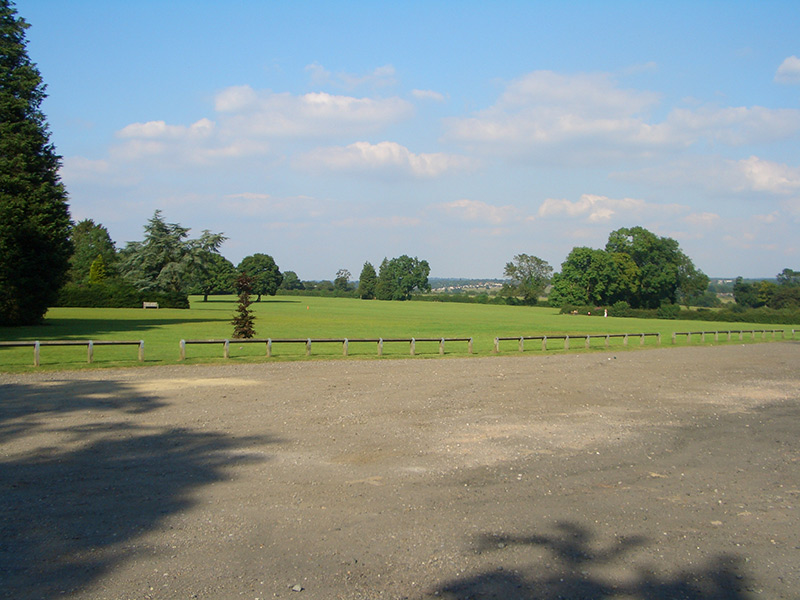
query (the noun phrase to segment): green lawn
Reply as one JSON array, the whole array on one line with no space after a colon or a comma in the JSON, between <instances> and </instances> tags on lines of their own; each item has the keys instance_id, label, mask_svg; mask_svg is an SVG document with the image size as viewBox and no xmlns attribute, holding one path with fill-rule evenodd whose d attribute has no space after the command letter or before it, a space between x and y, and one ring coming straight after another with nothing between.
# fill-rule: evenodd
<instances>
[{"instance_id":1,"label":"green lawn","mask_svg":"<svg viewBox=\"0 0 800 600\"><path fill-rule=\"evenodd\" d=\"M493 355L495 337L539 335L575 335L618 333L662 333L662 345L671 345L671 332L737 329L786 329L790 332L793 326L632 319L561 315L554 308L425 302L386 302L336 298L272 296L252 305L256 314L256 334L258 338L384 338L473 337L475 356ZM69 339L76 340L145 340L145 365L179 363L179 340L184 339L226 339L232 334L231 320L237 301L232 297L211 297L207 303L193 296L190 310L172 310L55 308L50 310L43 326L0 329L0 341ZM87 367L86 347L41 347L41 369L68 369ZM97 346L94 350L94 366L138 366L136 347ZM0 348L0 371L33 371L33 348ZM219 345L187 345L187 363L222 362L223 347ZM242 344L231 341L231 363L266 360L264 344ZM305 360L304 344L273 344L273 360ZM342 344L318 343L312 346L312 358L342 357ZM377 358L377 345L373 343L349 343L349 356L359 358ZM409 345L405 343L385 343L383 357L409 357ZM438 356L439 348L436 342L417 342L415 354L425 357ZM448 356L467 355L467 342L450 342L444 347ZM501 342L501 354L517 354L517 341ZM553 340L548 345L548 352L563 351L563 340ZM541 342L526 342L526 352L541 352ZM572 340L571 351L584 351L584 340ZM611 348L623 350L623 339L612 338ZM592 348L605 349L605 340L592 340ZM638 338L629 342L629 348L640 347ZM645 346L655 346L655 339L648 337ZM685 336L678 339L678 346L687 344ZM714 343L714 336L708 336L705 343ZM719 343L726 343L727 336L722 335ZM701 343L697 335L691 343Z\"/></svg>"}]
</instances>

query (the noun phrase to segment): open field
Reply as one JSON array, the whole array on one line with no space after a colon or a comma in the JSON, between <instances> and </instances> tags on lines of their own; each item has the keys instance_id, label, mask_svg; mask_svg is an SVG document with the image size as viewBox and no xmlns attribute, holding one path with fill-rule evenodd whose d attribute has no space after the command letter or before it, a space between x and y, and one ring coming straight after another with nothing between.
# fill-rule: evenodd
<instances>
[{"instance_id":1,"label":"open field","mask_svg":"<svg viewBox=\"0 0 800 600\"><path fill-rule=\"evenodd\" d=\"M800 341L775 343L548 356L534 354L442 360L281 362L0 375L0 596L17 600L270 599L535 600L565 598L624 600L740 600L796 598L800 583L800 370Z\"/></svg>"},{"instance_id":2,"label":"open field","mask_svg":"<svg viewBox=\"0 0 800 600\"><path fill-rule=\"evenodd\" d=\"M338 298L277 296L253 305L257 316L256 329L258 338L311 338L474 337L474 354L482 357L493 353L495 336L627 333L662 333L662 344L669 345L671 333L677 331L741 329L772 329L780 326L739 323L734 324L560 315L552 308L421 302L385 302ZM0 329L0 341L69 339L82 340L145 340L145 364L173 364L179 361L179 340L184 339L225 339L232 334L231 319L236 305L234 297L211 297L207 303L193 297L190 310L172 310L56 308L49 310L44 326ZM86 348L47 347L41 350L41 369L72 369L86 367ZM95 367L138 365L136 348L103 346L95 349ZM32 370L32 348L0 348L0 369L7 371ZM264 345L232 345L231 362L266 361ZM188 363L222 361L222 346L191 346L187 351ZM302 344L275 345L272 360L305 359ZM315 344L312 359L341 357L342 347L336 344ZM375 358L377 353L375 343L352 343L348 355L361 358ZM409 353L408 344L393 343L384 345L384 357L406 357ZM417 343L416 353L422 356L438 356L438 343ZM467 356L467 343L446 344L447 356ZM502 354L516 352L516 342L506 342L501 347ZM611 340L612 347L622 349L622 339ZM547 351L557 353L557 342ZM579 344L573 344L572 351L580 351ZM656 345L652 338L648 338L647 345ZM533 343L528 346L532 352L537 346Z\"/></svg>"}]
</instances>

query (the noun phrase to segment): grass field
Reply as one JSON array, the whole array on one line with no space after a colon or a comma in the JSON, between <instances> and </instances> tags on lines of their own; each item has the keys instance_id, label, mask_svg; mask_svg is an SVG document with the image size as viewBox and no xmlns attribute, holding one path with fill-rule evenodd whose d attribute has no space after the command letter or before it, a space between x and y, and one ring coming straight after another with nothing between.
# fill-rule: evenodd
<instances>
[{"instance_id":1,"label":"grass field","mask_svg":"<svg viewBox=\"0 0 800 600\"><path fill-rule=\"evenodd\" d=\"M662 333L662 345L671 345L671 332L737 329L787 329L790 337L792 325L783 326L740 323L733 324L560 315L555 308L425 302L386 302L336 298L277 296L253 304L256 316L256 334L258 338L386 338L473 337L475 356L494 354L494 337L538 335L579 335L615 333ZM178 363L180 339L226 339L232 334L231 320L236 304L235 297L211 297L208 302L193 296L190 310L172 310L55 308L50 310L42 326L0 329L0 341L47 340L145 340L145 365ZM86 347L41 347L41 369L71 369L88 367ZM94 349L94 367L138 366L136 347L131 346L99 346ZM0 370L16 372L33 370L33 348L4 348L0 349ZM187 345L187 363L222 362L223 345ZM230 362L266 361L264 344L238 344L231 341ZM306 360L304 344L273 344L273 360ZM318 343L312 346L312 359L342 357L342 344ZM359 358L377 358L376 343L349 343L349 356ZM408 357L408 343L385 343L383 358ZM416 355L423 357L439 356L437 342L417 342ZM467 356L467 342L450 342L445 347L447 356ZM518 353L516 341L501 342L501 354ZM552 341L547 352L563 352L563 341ZM541 352L541 342L528 342L526 352ZM571 343L571 351L585 351L582 339ZM611 348L623 350L622 338L611 338ZM592 341L592 348L605 349L604 339ZM647 338L646 346L656 346L655 338ZM630 348L639 348L639 339L630 342ZM687 344L685 336L678 339L678 345ZM705 343L714 343L711 335Z\"/></svg>"}]
</instances>

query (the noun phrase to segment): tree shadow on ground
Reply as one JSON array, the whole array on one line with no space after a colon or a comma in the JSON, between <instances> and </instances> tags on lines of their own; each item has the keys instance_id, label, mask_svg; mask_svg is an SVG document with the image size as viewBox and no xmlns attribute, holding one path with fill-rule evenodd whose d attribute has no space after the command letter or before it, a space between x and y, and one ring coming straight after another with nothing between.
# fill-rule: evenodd
<instances>
[{"instance_id":1,"label":"tree shadow on ground","mask_svg":"<svg viewBox=\"0 0 800 600\"><path fill-rule=\"evenodd\" d=\"M33 435L44 429L54 429L50 421L55 417L65 416L71 413L86 411L95 411L99 413L138 414L153 411L164 406L164 402L155 396L144 394L132 387L112 381L74 380L54 380L30 384L18 383L0 385L0 443L6 443L21 435Z\"/></svg>"},{"instance_id":2,"label":"tree shadow on ground","mask_svg":"<svg viewBox=\"0 0 800 600\"><path fill-rule=\"evenodd\" d=\"M261 452L244 452L276 441L267 437L247 438L187 429L136 425L119 414L154 410L162 404L156 398L143 398L121 384L77 382L60 393L70 392L68 400L44 402L37 413L40 397L34 386L3 386L1 395L3 456L0 465L0 595L24 600L55 597L82 589L124 561L133 559L145 551L138 538L162 525L169 516L189 509L195 502L193 495L198 488L229 477L228 468L255 460L268 460ZM84 411L80 425L66 428L58 424L63 416L73 411ZM13 410L4 410L8 399L13 398Z\"/></svg>"},{"instance_id":3,"label":"tree shadow on ground","mask_svg":"<svg viewBox=\"0 0 800 600\"><path fill-rule=\"evenodd\" d=\"M749 584L742 570L742 561L734 555L719 555L701 567L682 570L665 574L659 574L643 566L634 567L624 562L626 555L636 548L647 545L648 539L638 536L619 538L604 547L597 546L590 529L572 522L556 523L556 533L525 536L482 535L477 539L476 551L481 553L501 551L508 547L520 546L544 548L552 557L543 564L533 564L526 568L508 571L500 567L471 576L444 583L433 592L436 596L449 600L501 599L506 600L604 600L608 599L631 600L745 600L753 597L746 591ZM616 565L634 571L635 576L617 581L591 572L601 567Z\"/></svg>"}]
</instances>

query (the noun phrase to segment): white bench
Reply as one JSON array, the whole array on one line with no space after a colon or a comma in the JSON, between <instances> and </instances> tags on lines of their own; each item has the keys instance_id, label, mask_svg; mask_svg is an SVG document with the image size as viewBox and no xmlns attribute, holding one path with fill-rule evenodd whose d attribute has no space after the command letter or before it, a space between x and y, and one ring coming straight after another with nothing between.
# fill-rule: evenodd
<instances>
[{"instance_id":1,"label":"white bench","mask_svg":"<svg viewBox=\"0 0 800 600\"><path fill-rule=\"evenodd\" d=\"M143 309L157 309L160 307L159 306L158 302L143 302Z\"/></svg>"}]
</instances>

